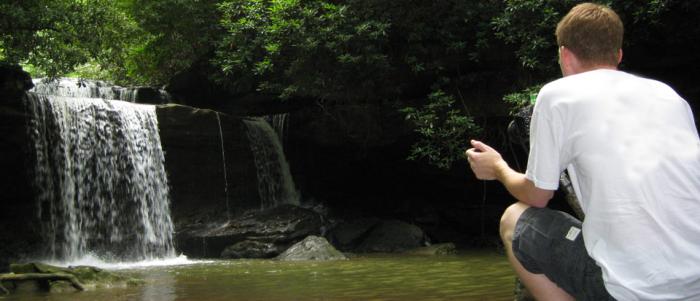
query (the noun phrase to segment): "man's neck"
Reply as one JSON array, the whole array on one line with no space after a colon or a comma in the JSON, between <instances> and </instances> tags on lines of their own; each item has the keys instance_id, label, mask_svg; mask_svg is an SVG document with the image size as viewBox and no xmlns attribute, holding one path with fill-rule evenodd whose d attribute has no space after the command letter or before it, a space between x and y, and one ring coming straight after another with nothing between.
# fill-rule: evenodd
<instances>
[{"instance_id":1,"label":"man's neck","mask_svg":"<svg viewBox=\"0 0 700 301\"><path fill-rule=\"evenodd\" d=\"M573 68L572 72L568 73L569 74L564 74L564 76L573 75L587 72L591 71L604 69L609 70L618 70L618 67L613 65L595 65L593 66L585 66L587 67L581 66L577 66Z\"/></svg>"}]
</instances>

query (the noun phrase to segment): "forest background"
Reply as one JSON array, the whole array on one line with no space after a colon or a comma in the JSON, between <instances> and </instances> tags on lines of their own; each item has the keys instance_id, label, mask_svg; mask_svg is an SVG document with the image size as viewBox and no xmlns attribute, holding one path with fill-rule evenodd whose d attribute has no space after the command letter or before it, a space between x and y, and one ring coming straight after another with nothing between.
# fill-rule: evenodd
<instances>
[{"instance_id":1,"label":"forest background","mask_svg":"<svg viewBox=\"0 0 700 301\"><path fill-rule=\"evenodd\" d=\"M281 105L310 100L317 105L382 103L396 109L412 125L417 138L408 155L409 159L420 159L440 168L448 168L459 159L469 137L483 130L478 118L506 115L526 103L540 85L559 76L553 31L559 19L579 0L496 0L474 1L441 0L427 1L403 0L385 1L365 0L53 0L5 0L0 3L0 60L4 64L19 64L35 78L65 76L107 80L120 85L166 86L179 74L195 71L206 76L206 81L228 96L213 101L234 103L241 96L255 94L272 98ZM700 2L671 0L629 1L603 1L619 13L626 27L622 70L661 79L670 84L696 108L700 91L694 76L700 69Z\"/></svg>"}]
</instances>

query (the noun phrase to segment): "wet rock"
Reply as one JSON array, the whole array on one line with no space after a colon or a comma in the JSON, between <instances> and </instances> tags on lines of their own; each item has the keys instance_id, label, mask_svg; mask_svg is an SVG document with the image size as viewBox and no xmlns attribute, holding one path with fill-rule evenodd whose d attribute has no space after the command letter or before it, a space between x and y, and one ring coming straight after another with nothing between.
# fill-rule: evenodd
<instances>
[{"instance_id":1,"label":"wet rock","mask_svg":"<svg viewBox=\"0 0 700 301\"><path fill-rule=\"evenodd\" d=\"M237 250L241 254L247 252L246 254L263 254L268 258L269 253L258 253L253 249L258 249L265 244L272 244L280 251L310 235L318 235L322 226L321 218L319 214L311 210L292 205L282 205L277 207L261 211L252 211L226 222L218 223L209 223L201 222L183 227L182 231L177 234L178 247L185 255L193 257L219 257L227 247L231 246L230 250ZM254 248L245 252L239 248L246 244L233 247L237 244L247 241L256 241L247 245ZM263 250L271 250L274 248L263 248Z\"/></svg>"},{"instance_id":2,"label":"wet rock","mask_svg":"<svg viewBox=\"0 0 700 301\"><path fill-rule=\"evenodd\" d=\"M357 249L360 252L401 252L426 245L425 235L422 229L412 224L397 220L384 221L372 228L370 232Z\"/></svg>"},{"instance_id":3,"label":"wet rock","mask_svg":"<svg viewBox=\"0 0 700 301\"><path fill-rule=\"evenodd\" d=\"M222 251L221 256L223 258L237 259L242 258L271 258L280 253L281 251L279 246L271 242L265 242L250 240L245 240L227 247Z\"/></svg>"},{"instance_id":4,"label":"wet rock","mask_svg":"<svg viewBox=\"0 0 700 301\"><path fill-rule=\"evenodd\" d=\"M370 231L378 224L380 223L380 219L371 217L373 218L361 218L340 223L331 230L328 236L334 246L343 251L351 251L357 248L367 236Z\"/></svg>"},{"instance_id":5,"label":"wet rock","mask_svg":"<svg viewBox=\"0 0 700 301\"><path fill-rule=\"evenodd\" d=\"M319 260L323 261L328 260L344 260L348 258L332 246L325 238L316 236L308 236L308 237L292 246L277 257L278 260L285 261L314 260Z\"/></svg>"},{"instance_id":6,"label":"wet rock","mask_svg":"<svg viewBox=\"0 0 700 301\"><path fill-rule=\"evenodd\" d=\"M180 105L171 104L156 106L161 143L164 153L166 170L170 187L171 213L177 232L185 231L191 226L205 221L209 223L220 221L224 223L228 218L250 210L260 208L260 202L256 169L245 127L241 118L219 112Z\"/></svg>"},{"instance_id":7,"label":"wet rock","mask_svg":"<svg viewBox=\"0 0 700 301\"><path fill-rule=\"evenodd\" d=\"M170 97L166 92L155 87L141 86L137 87L129 88L127 93L129 93L130 101L138 103L151 104L165 104L170 101Z\"/></svg>"}]
</instances>

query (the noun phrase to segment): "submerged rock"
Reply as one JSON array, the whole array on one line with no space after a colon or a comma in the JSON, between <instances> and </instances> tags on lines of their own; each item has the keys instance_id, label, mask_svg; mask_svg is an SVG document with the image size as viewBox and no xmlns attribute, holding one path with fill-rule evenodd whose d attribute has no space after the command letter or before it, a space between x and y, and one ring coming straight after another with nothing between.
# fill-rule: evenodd
<instances>
[{"instance_id":1,"label":"submerged rock","mask_svg":"<svg viewBox=\"0 0 700 301\"><path fill-rule=\"evenodd\" d=\"M428 246L421 247L409 250L405 253L415 255L448 255L457 253L456 247L454 243L441 243L439 244L435 244Z\"/></svg>"},{"instance_id":2,"label":"submerged rock","mask_svg":"<svg viewBox=\"0 0 700 301\"><path fill-rule=\"evenodd\" d=\"M283 261L317 260L344 260L348 258L332 246L325 238L316 236L308 236L308 237L292 246L277 257L276 259Z\"/></svg>"}]
</instances>

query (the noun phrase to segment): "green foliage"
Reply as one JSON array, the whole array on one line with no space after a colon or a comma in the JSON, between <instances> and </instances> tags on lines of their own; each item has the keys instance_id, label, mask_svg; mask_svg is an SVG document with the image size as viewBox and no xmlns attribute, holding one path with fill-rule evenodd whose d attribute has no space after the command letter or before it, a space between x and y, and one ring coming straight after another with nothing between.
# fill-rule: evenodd
<instances>
[{"instance_id":1,"label":"green foliage","mask_svg":"<svg viewBox=\"0 0 700 301\"><path fill-rule=\"evenodd\" d=\"M371 95L381 88L373 78L384 78L391 67L386 54L388 22L386 18L366 18L355 11L356 7L319 0L306 1L290 0L234 0L222 2L219 7L223 15L221 25L228 31L219 44L215 62L240 90L253 89L263 92L279 94L284 98L295 95L310 96L322 99L340 97L349 91L359 94Z\"/></svg>"},{"instance_id":2,"label":"green foliage","mask_svg":"<svg viewBox=\"0 0 700 301\"><path fill-rule=\"evenodd\" d=\"M206 61L220 38L221 29L218 23L220 17L216 7L218 0L200 0L196 1L180 0L129 0L124 3L123 10L132 17L143 32L138 37L134 37L133 47L128 50L125 65L126 77L138 82L157 83L165 83L174 75L203 60Z\"/></svg>"},{"instance_id":3,"label":"green foliage","mask_svg":"<svg viewBox=\"0 0 700 301\"><path fill-rule=\"evenodd\" d=\"M68 74L116 81L121 84L162 84L178 73L191 68L211 70L209 76L233 93L263 93L277 95L282 99L311 98L319 102L394 103L398 108L413 104L402 111L415 128L418 138L410 156L446 168L460 156L469 136L476 130L470 114L505 113L504 104L516 111L538 88L531 87L501 98L502 91L516 91L559 76L554 29L559 19L579 0L489 0L479 1L437 0L431 1L313 0L25 0L0 2L0 62L21 63L35 75L55 76ZM657 47L657 51L625 51L626 60L648 62L673 50L673 59L683 62L698 52L684 45L700 36L695 15L700 12L700 2L673 0L630 1L606 0L621 16L626 25L626 44L646 49ZM666 43L675 47L657 46Z\"/></svg>"},{"instance_id":4,"label":"green foliage","mask_svg":"<svg viewBox=\"0 0 700 301\"><path fill-rule=\"evenodd\" d=\"M443 76L452 77L467 65L478 61L489 45L488 11L497 9L496 1L471 2L448 0L415 3L404 0L387 2L358 0L340 2L324 0L301 1L289 0L227 0L218 5L223 15L221 24L226 33L218 46L215 62L238 89L248 88L268 93L280 94L284 98L294 95L314 97L319 99L376 101L406 96L409 90L422 89L420 97L424 97L431 90L430 86ZM427 80L422 87L413 85L420 79Z\"/></svg>"},{"instance_id":5,"label":"green foliage","mask_svg":"<svg viewBox=\"0 0 700 301\"><path fill-rule=\"evenodd\" d=\"M528 105L534 103L536 98L539 91L543 85L541 84L539 85L531 86L517 92L511 93L504 95L503 99L511 108L511 115L517 112Z\"/></svg>"},{"instance_id":6,"label":"green foliage","mask_svg":"<svg viewBox=\"0 0 700 301\"><path fill-rule=\"evenodd\" d=\"M237 91L254 90L259 92L280 95L284 100L294 96L310 97L322 101L349 102L395 101L399 107L405 107L405 99L424 99L424 104L418 108L407 107L403 112L416 129L419 139L411 151L410 159L423 159L442 168L448 168L460 155L467 140L466 136L476 129L467 111L472 102L455 107L453 101L459 97L459 87L473 85L480 80L472 72L493 55L494 37L491 33L491 18L500 8L500 1L469 1L443 0L418 2L404 0L384 1L351 0L342 2L323 0L300 1L296 0L227 0L218 5L223 17L221 24L226 32L218 46L214 62L224 73L223 79Z\"/></svg>"},{"instance_id":7,"label":"green foliage","mask_svg":"<svg viewBox=\"0 0 700 301\"><path fill-rule=\"evenodd\" d=\"M137 29L128 22L129 18L110 0L25 0L0 3L0 16L3 21L0 24L0 56L2 60L11 63L24 63L32 66L40 75L55 76L70 72L77 66L87 63L91 60L97 60L107 68L118 68L123 65L122 49L127 48L128 39Z\"/></svg>"},{"instance_id":8,"label":"green foliage","mask_svg":"<svg viewBox=\"0 0 700 301\"><path fill-rule=\"evenodd\" d=\"M455 108L455 99L441 91L437 91L429 95L428 103L420 108L408 107L401 110L415 127L415 131L419 137L417 142L413 145L408 160L424 159L429 163L443 169L449 169L456 160L463 159L463 152L468 146L469 136L477 134L481 129L474 123L473 118L462 113L459 109Z\"/></svg>"},{"instance_id":9,"label":"green foliage","mask_svg":"<svg viewBox=\"0 0 700 301\"><path fill-rule=\"evenodd\" d=\"M506 7L500 15L494 17L492 22L496 36L507 43L517 45L516 55L524 67L531 69L541 68L550 71L556 64L556 42L553 36L557 22L576 1L570 0L507 0Z\"/></svg>"},{"instance_id":10,"label":"green foliage","mask_svg":"<svg viewBox=\"0 0 700 301\"><path fill-rule=\"evenodd\" d=\"M556 41L554 34L557 23L568 11L572 7L581 1L567 0L506 0L504 10L498 15L494 17L492 22L496 36L508 43L516 46L516 54L522 65L527 69L543 71L550 74L558 73L557 64L557 56ZM634 28L633 32L628 30L625 38L627 44L633 43L642 37L635 33L643 32L656 23L659 18L668 8L668 2L683 2L671 0L636 1L614 0L608 0L600 3L609 5L620 15L627 28Z\"/></svg>"},{"instance_id":11,"label":"green foliage","mask_svg":"<svg viewBox=\"0 0 700 301\"><path fill-rule=\"evenodd\" d=\"M65 76L74 78L95 79L100 79L115 80L115 74L114 70L108 70L93 60L86 63L75 67L72 72L66 74ZM25 68L23 68L31 74L35 74Z\"/></svg>"}]
</instances>

